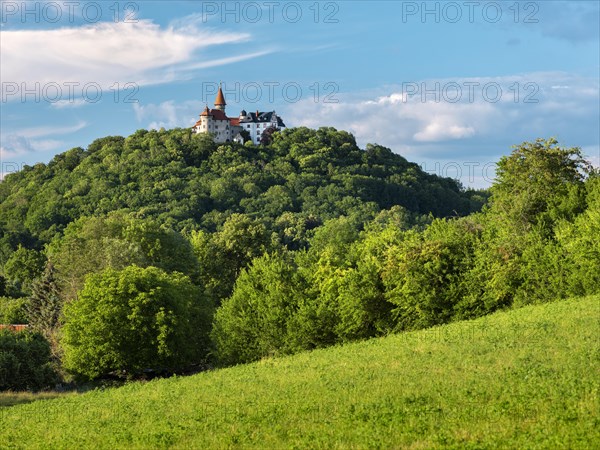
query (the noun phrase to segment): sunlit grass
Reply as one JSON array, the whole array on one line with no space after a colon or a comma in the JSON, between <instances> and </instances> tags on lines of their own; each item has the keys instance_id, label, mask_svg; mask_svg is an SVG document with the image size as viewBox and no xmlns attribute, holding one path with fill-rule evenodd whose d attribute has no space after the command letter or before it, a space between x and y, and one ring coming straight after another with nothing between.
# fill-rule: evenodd
<instances>
[{"instance_id":1,"label":"sunlit grass","mask_svg":"<svg viewBox=\"0 0 600 450\"><path fill-rule=\"evenodd\" d=\"M122 387L1 408L0 447L19 448L341 448L600 448L599 384L600 362L599 336L600 296L524 308L475 320L277 359L189 376L129 384Z\"/></svg>"}]
</instances>

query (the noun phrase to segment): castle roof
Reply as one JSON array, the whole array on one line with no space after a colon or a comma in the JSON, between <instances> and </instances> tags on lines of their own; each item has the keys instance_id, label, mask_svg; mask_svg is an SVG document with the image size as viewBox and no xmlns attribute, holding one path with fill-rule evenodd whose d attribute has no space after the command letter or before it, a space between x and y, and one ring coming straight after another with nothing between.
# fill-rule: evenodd
<instances>
[{"instance_id":1,"label":"castle roof","mask_svg":"<svg viewBox=\"0 0 600 450\"><path fill-rule=\"evenodd\" d=\"M273 122L274 119L276 119L278 127L286 127L282 120L275 112L276 111L264 112L257 111L247 114L245 118L239 120L240 123L256 123Z\"/></svg>"},{"instance_id":2,"label":"castle roof","mask_svg":"<svg viewBox=\"0 0 600 450\"><path fill-rule=\"evenodd\" d=\"M220 85L218 91L215 101L215 106L225 106L226 104L224 96Z\"/></svg>"},{"instance_id":3,"label":"castle roof","mask_svg":"<svg viewBox=\"0 0 600 450\"><path fill-rule=\"evenodd\" d=\"M257 111L254 113L247 114L245 110L242 110L241 115L242 118L230 118L225 114L224 107L226 104L221 86L219 86L218 92L215 101L215 109L209 109L207 104L199 117L210 117L214 120L219 121L227 121L229 125L238 127L243 123L276 123L277 128L285 127L285 125L280 117L274 111L264 112ZM194 127L199 127L203 123L201 118L195 125Z\"/></svg>"},{"instance_id":4,"label":"castle roof","mask_svg":"<svg viewBox=\"0 0 600 450\"><path fill-rule=\"evenodd\" d=\"M200 115L201 116L207 117L211 116L214 120L229 121L230 125L235 126L239 126L240 120L239 118L231 118L227 117L224 111L215 109L209 109L206 107ZM194 126L198 126L201 124L201 120L198 120Z\"/></svg>"},{"instance_id":5,"label":"castle roof","mask_svg":"<svg viewBox=\"0 0 600 450\"><path fill-rule=\"evenodd\" d=\"M216 109L211 109L209 110L207 106L200 115L201 116L211 116L216 120L230 120L226 115L224 111Z\"/></svg>"},{"instance_id":6,"label":"castle roof","mask_svg":"<svg viewBox=\"0 0 600 450\"><path fill-rule=\"evenodd\" d=\"M213 109L210 111L210 115L216 120L229 120L224 111L215 109Z\"/></svg>"}]
</instances>

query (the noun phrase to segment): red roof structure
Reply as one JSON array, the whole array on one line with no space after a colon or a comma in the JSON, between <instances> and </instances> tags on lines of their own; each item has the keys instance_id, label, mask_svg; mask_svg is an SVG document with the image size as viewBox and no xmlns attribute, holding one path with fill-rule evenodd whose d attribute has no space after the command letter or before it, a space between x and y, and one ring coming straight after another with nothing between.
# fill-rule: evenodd
<instances>
[{"instance_id":1,"label":"red roof structure","mask_svg":"<svg viewBox=\"0 0 600 450\"><path fill-rule=\"evenodd\" d=\"M26 331L29 326L30 325L22 324L0 324L0 329L8 329L15 332L20 331Z\"/></svg>"},{"instance_id":2,"label":"red roof structure","mask_svg":"<svg viewBox=\"0 0 600 450\"><path fill-rule=\"evenodd\" d=\"M224 96L220 85L219 88L216 98L215 102L215 106L226 106L226 104Z\"/></svg>"}]
</instances>

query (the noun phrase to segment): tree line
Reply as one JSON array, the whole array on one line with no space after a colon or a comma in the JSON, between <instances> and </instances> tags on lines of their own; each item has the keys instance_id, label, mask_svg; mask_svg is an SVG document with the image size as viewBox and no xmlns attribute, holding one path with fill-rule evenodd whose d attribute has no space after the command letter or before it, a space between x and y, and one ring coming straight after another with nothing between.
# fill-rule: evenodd
<instances>
[{"instance_id":1,"label":"tree line","mask_svg":"<svg viewBox=\"0 0 600 450\"><path fill-rule=\"evenodd\" d=\"M466 191L457 181L428 174L385 147L371 145L359 150L351 134L329 128L314 130L298 128L274 134L271 145L219 145L203 135L192 136L188 130L140 131L126 138L110 137L97 140L86 149L74 149L57 156L49 165L39 164L7 177L0 185L0 268L0 323L26 322L48 342L50 358L63 374L87 380L114 374L131 378L151 369L168 373L209 364L233 364L480 316L499 309L599 291L600 185L597 174L583 158L578 148L562 148L552 139L521 144L498 162L497 179L490 191ZM0 389L11 384L0 379Z\"/></svg>"}]
</instances>

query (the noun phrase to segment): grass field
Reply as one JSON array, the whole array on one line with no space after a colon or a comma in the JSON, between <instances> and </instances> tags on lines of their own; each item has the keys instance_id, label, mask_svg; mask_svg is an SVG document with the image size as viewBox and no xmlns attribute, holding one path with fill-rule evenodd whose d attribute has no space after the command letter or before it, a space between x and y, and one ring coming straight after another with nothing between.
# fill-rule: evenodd
<instances>
[{"instance_id":1,"label":"grass field","mask_svg":"<svg viewBox=\"0 0 600 450\"><path fill-rule=\"evenodd\" d=\"M0 408L0 447L5 448L274 448L581 448L600 448L599 378L600 370L600 295L519 309L471 321L276 359L190 376L159 380Z\"/></svg>"}]
</instances>

